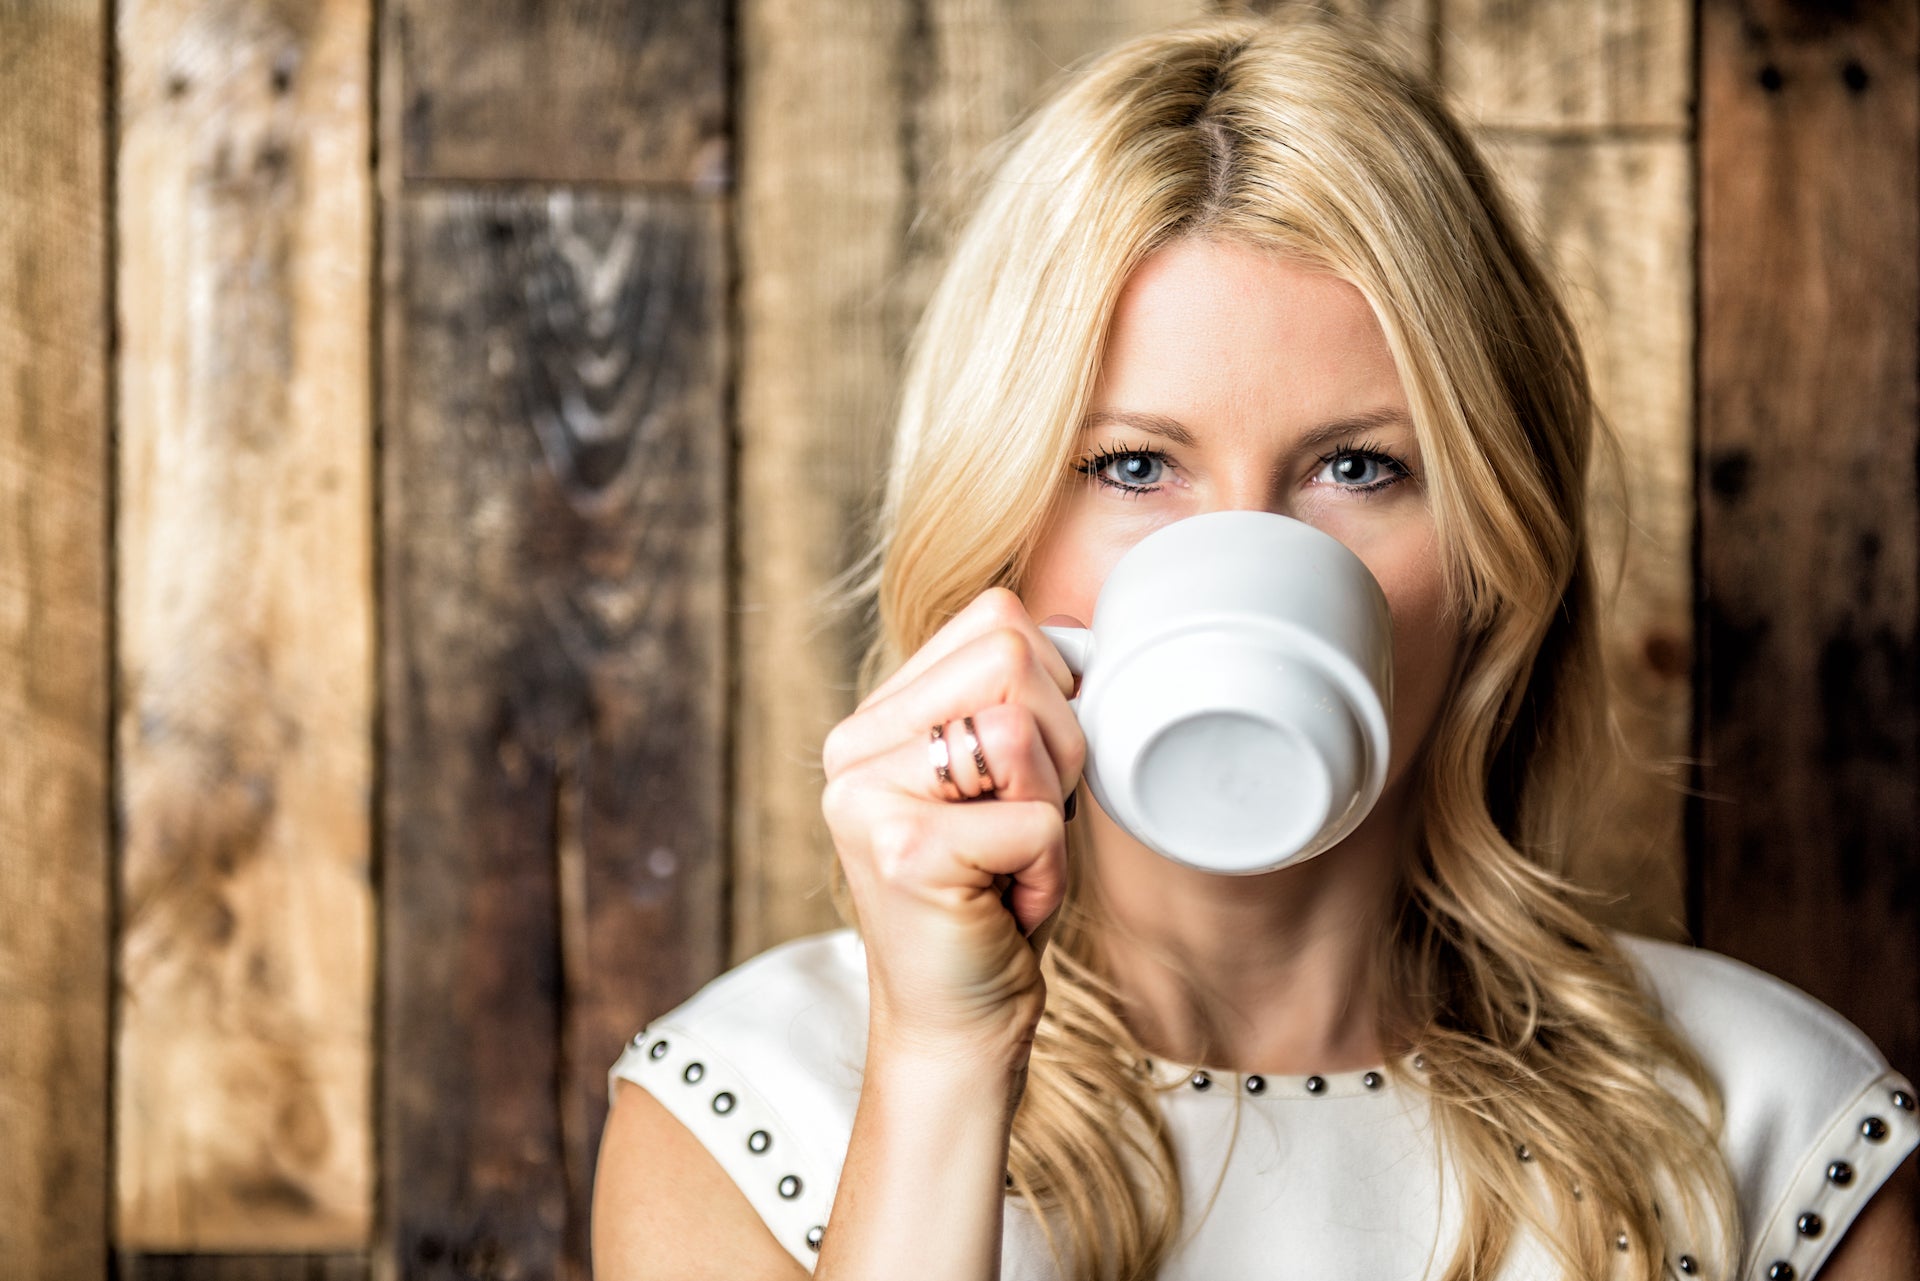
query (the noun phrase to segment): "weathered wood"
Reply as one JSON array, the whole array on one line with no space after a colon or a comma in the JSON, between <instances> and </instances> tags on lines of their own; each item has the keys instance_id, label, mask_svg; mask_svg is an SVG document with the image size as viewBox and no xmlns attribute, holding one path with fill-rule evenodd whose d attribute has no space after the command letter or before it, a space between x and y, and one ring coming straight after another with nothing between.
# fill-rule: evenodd
<instances>
[{"instance_id":1,"label":"weathered wood","mask_svg":"<svg viewBox=\"0 0 1920 1281\"><path fill-rule=\"evenodd\" d=\"M1384 45L1403 67L1430 78L1436 73L1439 0L1220 0L1215 7L1225 13L1246 12L1265 13L1308 3L1329 12L1364 17L1378 24Z\"/></svg>"},{"instance_id":2,"label":"weathered wood","mask_svg":"<svg viewBox=\"0 0 1920 1281\"><path fill-rule=\"evenodd\" d=\"M820 746L827 729L852 707L860 619L828 606L823 589L860 554L885 457L898 365L910 330L944 257L973 158L1023 112L1061 68L1124 37L1198 14L1194 0L1026 5L1003 9L952 0L921 6L846 6L822 0L753 0L741 9L741 332L738 538L739 678L733 713L733 949L736 962L781 941L837 923L825 887L833 851L819 816Z\"/></svg>"},{"instance_id":3,"label":"weathered wood","mask_svg":"<svg viewBox=\"0 0 1920 1281\"><path fill-rule=\"evenodd\" d=\"M400 0L390 55L402 60L402 130L406 178L666 183L717 190L728 180L726 3L722 0L571 0L533 5L519 0ZM804 47L812 36L795 30L788 37Z\"/></svg>"},{"instance_id":4,"label":"weathered wood","mask_svg":"<svg viewBox=\"0 0 1920 1281\"><path fill-rule=\"evenodd\" d=\"M584 1275L588 1192L609 1067L627 1036L717 972L723 963L726 469L725 224L717 201L685 195L428 193L404 200L399 403L385 452L385 896L384 1162L393 1267L409 1277Z\"/></svg>"},{"instance_id":5,"label":"weathered wood","mask_svg":"<svg viewBox=\"0 0 1920 1281\"><path fill-rule=\"evenodd\" d=\"M368 1281L371 1272L366 1254L293 1255L283 1254L150 1254L119 1252L115 1258L115 1281Z\"/></svg>"},{"instance_id":6,"label":"weathered wood","mask_svg":"<svg viewBox=\"0 0 1920 1281\"><path fill-rule=\"evenodd\" d=\"M1541 130L1672 130L1688 128L1693 85L1692 41L1693 6L1681 0L1555 0L1514 3L1510 0L1448 0L1439 48L1440 75L1470 119L1480 125Z\"/></svg>"},{"instance_id":7,"label":"weathered wood","mask_svg":"<svg viewBox=\"0 0 1920 1281\"><path fill-rule=\"evenodd\" d=\"M0 60L0 1154L0 1266L20 1276L65 1281L100 1277L106 1267L109 1006L108 463L106 120L106 4L0 6L5 54Z\"/></svg>"},{"instance_id":8,"label":"weathered wood","mask_svg":"<svg viewBox=\"0 0 1920 1281\"><path fill-rule=\"evenodd\" d=\"M1920 415L1915 357L1920 331L1920 6L1911 1L1850 7L1713 2L1703 8L1701 112L1701 468L1704 801L1699 808L1699 931L1704 943L1763 964L1849 1015L1899 1065L1920 1064L1920 906L1914 849L1920 814L1920 502L1914 474Z\"/></svg>"},{"instance_id":9,"label":"weathered wood","mask_svg":"<svg viewBox=\"0 0 1920 1281\"><path fill-rule=\"evenodd\" d=\"M370 1088L372 907L368 878L372 660L368 350L371 223L366 73L370 15L365 0L306 6L142 0L119 7L120 203L120 321L119 744L124 796L122 995L116 1076L118 1244L132 1250L321 1250L364 1246L371 1212Z\"/></svg>"},{"instance_id":10,"label":"weathered wood","mask_svg":"<svg viewBox=\"0 0 1920 1281\"><path fill-rule=\"evenodd\" d=\"M1536 240L1544 247L1582 335L1599 406L1625 446L1625 475L1614 476L1605 454L1596 454L1594 484L1595 563L1609 600L1603 612L1623 727L1641 764L1613 786L1571 868L1578 879L1610 896L1603 917L1611 924L1657 935L1680 936L1686 927L1683 822L1691 745L1692 605L1693 296L1691 146L1685 138L1549 140L1496 132L1481 139Z\"/></svg>"}]
</instances>

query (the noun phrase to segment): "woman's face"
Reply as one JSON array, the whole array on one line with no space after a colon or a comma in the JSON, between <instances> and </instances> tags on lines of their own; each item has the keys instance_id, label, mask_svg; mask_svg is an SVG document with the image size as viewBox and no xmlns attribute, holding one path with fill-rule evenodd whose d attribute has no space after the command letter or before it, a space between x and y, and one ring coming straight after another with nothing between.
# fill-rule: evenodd
<instances>
[{"instance_id":1,"label":"woman's face","mask_svg":"<svg viewBox=\"0 0 1920 1281\"><path fill-rule=\"evenodd\" d=\"M1408 403L1383 334L1362 294L1344 282L1272 254L1234 243L1185 238L1144 260L1122 292L1069 486L1039 544L1020 595L1036 620L1063 613L1086 623L1112 564L1141 538L1174 520L1229 509L1266 510L1305 522L1338 539L1362 559L1385 592L1394 625L1394 700L1387 786L1391 791L1424 745L1446 693L1462 637L1445 609L1437 540Z\"/></svg>"}]
</instances>

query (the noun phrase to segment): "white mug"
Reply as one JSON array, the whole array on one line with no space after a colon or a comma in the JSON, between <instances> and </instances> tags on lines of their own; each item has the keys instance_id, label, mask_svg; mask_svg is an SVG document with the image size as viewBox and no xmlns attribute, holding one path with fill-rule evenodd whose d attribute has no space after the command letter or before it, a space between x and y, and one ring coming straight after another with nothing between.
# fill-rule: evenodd
<instances>
[{"instance_id":1,"label":"white mug","mask_svg":"<svg viewBox=\"0 0 1920 1281\"><path fill-rule=\"evenodd\" d=\"M1296 863L1326 850L1352 832L1379 798L1387 774L1392 680L1391 616L1385 595L1362 561L1338 540L1302 522L1263 511L1223 511L1176 521L1144 538L1115 564L1098 595L1090 628L1043 628L1082 681L1073 703L1087 741L1086 781L1105 812L1144 844L1176 862L1217 873L1250 874Z\"/></svg>"}]
</instances>

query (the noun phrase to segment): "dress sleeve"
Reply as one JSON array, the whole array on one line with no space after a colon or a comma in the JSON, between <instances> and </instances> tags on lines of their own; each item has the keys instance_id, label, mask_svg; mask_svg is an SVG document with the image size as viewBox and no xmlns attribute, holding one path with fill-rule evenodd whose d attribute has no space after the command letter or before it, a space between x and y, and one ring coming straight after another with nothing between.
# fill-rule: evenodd
<instances>
[{"instance_id":1,"label":"dress sleeve","mask_svg":"<svg viewBox=\"0 0 1920 1281\"><path fill-rule=\"evenodd\" d=\"M1914 1088L1861 1032L1833 1010L1794 987L1740 962L1706 951L1640 939L1622 939L1671 1023L1687 1038L1721 1088L1725 1116L1721 1142L1735 1182L1745 1246L1740 1281L1806 1281L1815 1276L1862 1208L1920 1141Z\"/></svg>"},{"instance_id":2,"label":"dress sleeve","mask_svg":"<svg viewBox=\"0 0 1920 1281\"><path fill-rule=\"evenodd\" d=\"M843 1166L861 1085L866 1033L865 953L849 930L783 944L724 975L634 1037L609 1071L609 1094L622 1078L647 1090L704 1146L788 1252L810 1271L814 1267Z\"/></svg>"},{"instance_id":3,"label":"dress sleeve","mask_svg":"<svg viewBox=\"0 0 1920 1281\"><path fill-rule=\"evenodd\" d=\"M837 1182L837 1168L829 1172L775 1105L751 1083L743 1068L682 1024L663 1018L635 1037L612 1067L609 1078L610 1095L617 1080L626 1079L647 1090L696 1137L745 1196L779 1242L809 1271L815 1260Z\"/></svg>"}]
</instances>

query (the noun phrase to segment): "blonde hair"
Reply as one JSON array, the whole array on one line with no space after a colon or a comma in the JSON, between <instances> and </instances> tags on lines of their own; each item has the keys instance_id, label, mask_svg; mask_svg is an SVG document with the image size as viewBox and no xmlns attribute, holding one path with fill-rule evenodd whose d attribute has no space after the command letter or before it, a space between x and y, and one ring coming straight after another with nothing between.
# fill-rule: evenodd
<instances>
[{"instance_id":1,"label":"blonde hair","mask_svg":"<svg viewBox=\"0 0 1920 1281\"><path fill-rule=\"evenodd\" d=\"M1468 637L1454 685L1419 767L1422 827L1389 948L1385 1042L1418 1049L1442 1147L1459 1171L1464 1226L1447 1277L1496 1273L1519 1224L1530 1222L1572 1275L1662 1276L1676 1219L1705 1276L1737 1260L1731 1179L1718 1148L1719 1094L1695 1054L1663 1020L1610 935L1587 918L1564 871L1579 798L1618 739L1608 712L1586 520L1589 453L1604 442L1574 329L1471 144L1430 87L1394 67L1365 28L1306 9L1269 19L1214 18L1130 42L1085 66L1004 143L911 347L871 579L880 622L867 677L894 666L988 585L1017 586L1071 461L1121 287L1147 254L1181 236L1206 236L1255 245L1341 277L1364 295L1384 331L1412 409L1450 597ZM1013 1185L1049 1232L1064 1218L1073 1277L1151 1278L1179 1238L1184 1200L1170 1142L1099 951L1107 921L1079 873L1046 958L1048 997L1010 1147Z\"/></svg>"}]
</instances>

